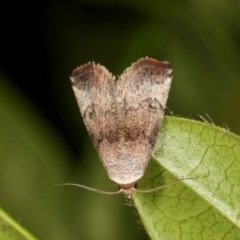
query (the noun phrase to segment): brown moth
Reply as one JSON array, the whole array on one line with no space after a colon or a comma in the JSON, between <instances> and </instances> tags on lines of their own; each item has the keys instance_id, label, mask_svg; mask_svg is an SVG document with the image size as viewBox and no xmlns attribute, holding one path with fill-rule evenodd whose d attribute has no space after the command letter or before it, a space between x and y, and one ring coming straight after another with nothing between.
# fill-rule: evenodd
<instances>
[{"instance_id":1,"label":"brown moth","mask_svg":"<svg viewBox=\"0 0 240 240\"><path fill-rule=\"evenodd\" d=\"M172 68L170 63L146 57L140 59L127 68L120 77L113 76L105 67L93 62L82 65L75 69L70 77L77 102L85 125L106 171L110 179L118 185L120 190L116 192L105 192L76 184L64 184L67 185L74 185L98 192L109 194L115 194L123 191L127 196L131 196L133 191L148 192L148 190L137 190L135 186L138 181L143 175L148 163L152 151L154 146L161 121L162 121L172 79Z\"/></svg>"}]
</instances>

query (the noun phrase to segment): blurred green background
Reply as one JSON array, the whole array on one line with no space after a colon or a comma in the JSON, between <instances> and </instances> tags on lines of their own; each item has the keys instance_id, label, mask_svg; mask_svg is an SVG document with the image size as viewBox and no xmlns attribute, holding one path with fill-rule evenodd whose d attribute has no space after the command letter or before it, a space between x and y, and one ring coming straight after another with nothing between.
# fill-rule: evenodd
<instances>
[{"instance_id":1,"label":"blurred green background","mask_svg":"<svg viewBox=\"0 0 240 240\"><path fill-rule=\"evenodd\" d=\"M116 188L108 179L83 125L70 84L69 77L72 70L79 65L93 60L102 64L115 74L119 74L134 61L141 57L147 56L172 62L174 75L168 103L169 113L195 119L208 114L215 124L222 126L227 125L231 131L240 134L240 113L239 109L240 95L240 2L236 0L156 1L146 1L74 0L50 1L36 2L5 2L0 8L1 29L0 52L0 205L39 239L63 240L61 239L116 239L148 239L140 223L135 209L121 196L104 196L69 187L55 187L54 183L74 182L109 190Z\"/></svg>"}]
</instances>

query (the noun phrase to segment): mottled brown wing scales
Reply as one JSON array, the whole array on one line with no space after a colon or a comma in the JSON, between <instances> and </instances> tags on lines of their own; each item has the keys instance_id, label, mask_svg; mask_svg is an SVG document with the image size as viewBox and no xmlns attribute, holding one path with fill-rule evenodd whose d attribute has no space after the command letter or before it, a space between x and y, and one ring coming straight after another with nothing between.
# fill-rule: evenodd
<instances>
[{"instance_id":1,"label":"mottled brown wing scales","mask_svg":"<svg viewBox=\"0 0 240 240\"><path fill-rule=\"evenodd\" d=\"M70 77L72 82L73 88L84 123L93 141L94 145L97 149L104 137L110 140L108 141L113 141L116 136L113 136L112 132L116 132L116 116L114 103L113 96L113 88L114 78L110 72L104 67L94 63L89 63L75 69Z\"/></svg>"},{"instance_id":2,"label":"mottled brown wing scales","mask_svg":"<svg viewBox=\"0 0 240 240\"><path fill-rule=\"evenodd\" d=\"M123 73L117 81L115 96L117 100L118 111L120 111L121 120L121 128L118 130L121 141L117 143L118 155L118 159L114 159L115 164L118 163L118 172L112 172L110 178L116 182L124 184L135 182L142 177L148 162L155 143L160 124L162 120L170 86L172 70L169 63L165 62L160 62L153 59L143 58L135 63Z\"/></svg>"},{"instance_id":3,"label":"mottled brown wing scales","mask_svg":"<svg viewBox=\"0 0 240 240\"><path fill-rule=\"evenodd\" d=\"M130 188L142 177L150 157L163 116L171 81L172 70L170 64L166 62L162 62L149 58L142 58L133 64L116 80L104 67L92 63L81 66L75 70L71 76L73 87L84 122L92 138L101 160L111 180L117 183L120 187Z\"/></svg>"},{"instance_id":4,"label":"mottled brown wing scales","mask_svg":"<svg viewBox=\"0 0 240 240\"><path fill-rule=\"evenodd\" d=\"M130 112L134 115L137 122L138 126L140 126L139 131L144 133L144 138L148 138L150 143L154 146L156 137L159 127L161 121L163 117L171 82L172 70L171 65L167 62L160 62L154 59L144 58L136 62L129 68L126 71L120 78L126 79L122 85L123 89L125 85L127 94L126 95L126 102L130 103L126 110ZM133 123L126 121L125 124L127 127L130 123L134 128ZM135 109L131 108L131 105L134 103ZM127 89L133 89L131 91Z\"/></svg>"}]
</instances>

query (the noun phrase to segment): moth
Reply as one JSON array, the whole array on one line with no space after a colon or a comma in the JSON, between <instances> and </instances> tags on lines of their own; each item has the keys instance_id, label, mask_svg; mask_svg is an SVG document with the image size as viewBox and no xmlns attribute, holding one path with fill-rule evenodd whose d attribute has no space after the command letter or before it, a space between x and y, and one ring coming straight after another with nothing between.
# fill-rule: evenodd
<instances>
[{"instance_id":1,"label":"moth","mask_svg":"<svg viewBox=\"0 0 240 240\"><path fill-rule=\"evenodd\" d=\"M149 190L138 190L135 185L143 175L148 164L164 114L172 78L172 68L170 62L162 61L146 57L138 60L128 68L118 77L113 76L104 66L90 62L76 68L72 73L70 77L74 93L85 125L100 159L110 179L118 185L120 191L114 192L107 192L90 188L82 185L68 183L64 185L72 185L107 194L116 194L122 192L129 196L135 191L140 191L145 192Z\"/></svg>"}]
</instances>

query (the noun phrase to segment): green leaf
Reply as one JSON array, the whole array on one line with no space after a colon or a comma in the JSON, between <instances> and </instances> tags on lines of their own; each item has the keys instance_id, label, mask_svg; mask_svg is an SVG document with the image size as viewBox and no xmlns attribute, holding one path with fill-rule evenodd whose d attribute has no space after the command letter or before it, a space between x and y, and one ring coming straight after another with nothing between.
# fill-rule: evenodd
<instances>
[{"instance_id":1,"label":"green leaf","mask_svg":"<svg viewBox=\"0 0 240 240\"><path fill-rule=\"evenodd\" d=\"M240 235L240 186L239 182L240 164L240 138L227 130L205 122L201 122L173 117L166 117L157 141L153 156L156 161L151 161L144 177L139 184L139 189L145 189L150 188L171 182L175 179L194 178L182 181L152 194L134 193L133 198L137 209L144 225L151 239L238 239Z\"/></svg>"},{"instance_id":2,"label":"green leaf","mask_svg":"<svg viewBox=\"0 0 240 240\"><path fill-rule=\"evenodd\" d=\"M21 226L16 222L7 214L0 208L0 239L3 240L35 240L36 238L34 237L29 233Z\"/></svg>"}]
</instances>

